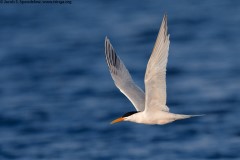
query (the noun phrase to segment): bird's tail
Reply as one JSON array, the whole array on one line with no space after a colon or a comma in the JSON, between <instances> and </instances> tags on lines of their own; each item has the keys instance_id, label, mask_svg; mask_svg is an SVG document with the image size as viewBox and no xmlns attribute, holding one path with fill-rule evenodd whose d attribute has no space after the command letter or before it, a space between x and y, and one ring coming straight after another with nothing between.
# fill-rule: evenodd
<instances>
[{"instance_id":1,"label":"bird's tail","mask_svg":"<svg viewBox=\"0 0 240 160\"><path fill-rule=\"evenodd\" d=\"M185 119L194 117L205 116L203 115L187 115L179 114L175 114L175 116L176 120L181 119Z\"/></svg>"}]
</instances>

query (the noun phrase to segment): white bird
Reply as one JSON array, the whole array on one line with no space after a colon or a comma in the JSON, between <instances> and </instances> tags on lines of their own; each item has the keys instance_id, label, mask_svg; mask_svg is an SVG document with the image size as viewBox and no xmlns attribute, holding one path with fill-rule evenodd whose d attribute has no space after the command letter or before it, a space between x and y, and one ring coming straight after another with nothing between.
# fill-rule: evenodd
<instances>
[{"instance_id":1,"label":"white bird","mask_svg":"<svg viewBox=\"0 0 240 160\"><path fill-rule=\"evenodd\" d=\"M123 121L128 121L137 123L150 124L158 124L163 125L172 122L176 120L184 119L196 116L202 116L200 115L187 115L170 113L167 105L166 104L166 68L168 57L169 46L170 44L169 35L167 32L167 17L168 16L164 15L162 22L151 56L147 65L144 82L145 82L145 89L146 93L135 84L132 78L127 69L121 60L117 55L108 38L105 38L105 50L106 60L112 77L116 85L120 90L132 103L137 111L128 112L121 117L112 121L111 124Z\"/></svg>"}]
</instances>

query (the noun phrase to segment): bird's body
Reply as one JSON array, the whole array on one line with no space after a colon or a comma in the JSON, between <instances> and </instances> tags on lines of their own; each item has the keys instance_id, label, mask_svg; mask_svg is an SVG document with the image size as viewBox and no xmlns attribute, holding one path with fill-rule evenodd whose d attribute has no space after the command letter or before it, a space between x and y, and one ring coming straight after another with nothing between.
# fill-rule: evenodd
<instances>
[{"instance_id":1,"label":"bird's body","mask_svg":"<svg viewBox=\"0 0 240 160\"><path fill-rule=\"evenodd\" d=\"M164 112L160 111L154 112L149 115L149 114L143 111L144 112L139 112L135 114L134 113L131 117L127 118L126 119L126 120L131 121L138 123L147 124L166 124L171 122L174 121L174 114L168 112Z\"/></svg>"},{"instance_id":2,"label":"bird's body","mask_svg":"<svg viewBox=\"0 0 240 160\"><path fill-rule=\"evenodd\" d=\"M172 122L176 120L189 118L197 115L186 115L170 113L167 105L166 104L166 69L168 58L168 52L170 43L169 36L167 32L167 17L165 14L164 16L157 39L147 66L144 82L145 82L145 94L142 89L135 84L132 78L127 69L121 60L117 55L112 46L108 38L106 36L105 43L105 53L108 66L112 77L116 85L120 90L133 104L137 111L129 112L125 114L121 117L113 121L112 120L112 124L122 121L129 121L137 123L148 124L158 124L163 125Z\"/></svg>"},{"instance_id":3,"label":"bird's body","mask_svg":"<svg viewBox=\"0 0 240 160\"><path fill-rule=\"evenodd\" d=\"M137 123L147 124L151 125L152 124L157 124L162 125L173 122L173 121L177 120L184 119L196 116L199 116L197 115L190 115L176 114L168 112L164 112L159 110L157 111L148 113L144 111L140 112L138 112L134 114L129 117L125 117L125 121L129 121Z\"/></svg>"}]
</instances>

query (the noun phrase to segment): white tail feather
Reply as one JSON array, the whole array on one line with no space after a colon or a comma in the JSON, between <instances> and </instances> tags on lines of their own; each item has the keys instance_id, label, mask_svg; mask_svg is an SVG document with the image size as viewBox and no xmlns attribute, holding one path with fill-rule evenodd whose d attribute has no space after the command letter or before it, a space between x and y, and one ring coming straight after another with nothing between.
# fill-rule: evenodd
<instances>
[{"instance_id":1,"label":"white tail feather","mask_svg":"<svg viewBox=\"0 0 240 160\"><path fill-rule=\"evenodd\" d=\"M185 115L179 114L175 114L176 121L178 119L185 119L194 117L203 116L205 115Z\"/></svg>"}]
</instances>

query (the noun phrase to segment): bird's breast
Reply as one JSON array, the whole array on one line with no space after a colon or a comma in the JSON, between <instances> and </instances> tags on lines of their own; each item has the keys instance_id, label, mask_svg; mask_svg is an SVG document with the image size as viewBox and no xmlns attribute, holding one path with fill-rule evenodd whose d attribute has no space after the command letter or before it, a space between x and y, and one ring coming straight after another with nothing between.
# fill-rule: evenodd
<instances>
[{"instance_id":1,"label":"bird's breast","mask_svg":"<svg viewBox=\"0 0 240 160\"><path fill-rule=\"evenodd\" d=\"M143 118L142 123L147 124L159 124L161 125L169 123L174 121L172 114L168 112L164 112L160 111L161 112L155 112L151 114L145 114L144 116L144 120Z\"/></svg>"}]
</instances>

